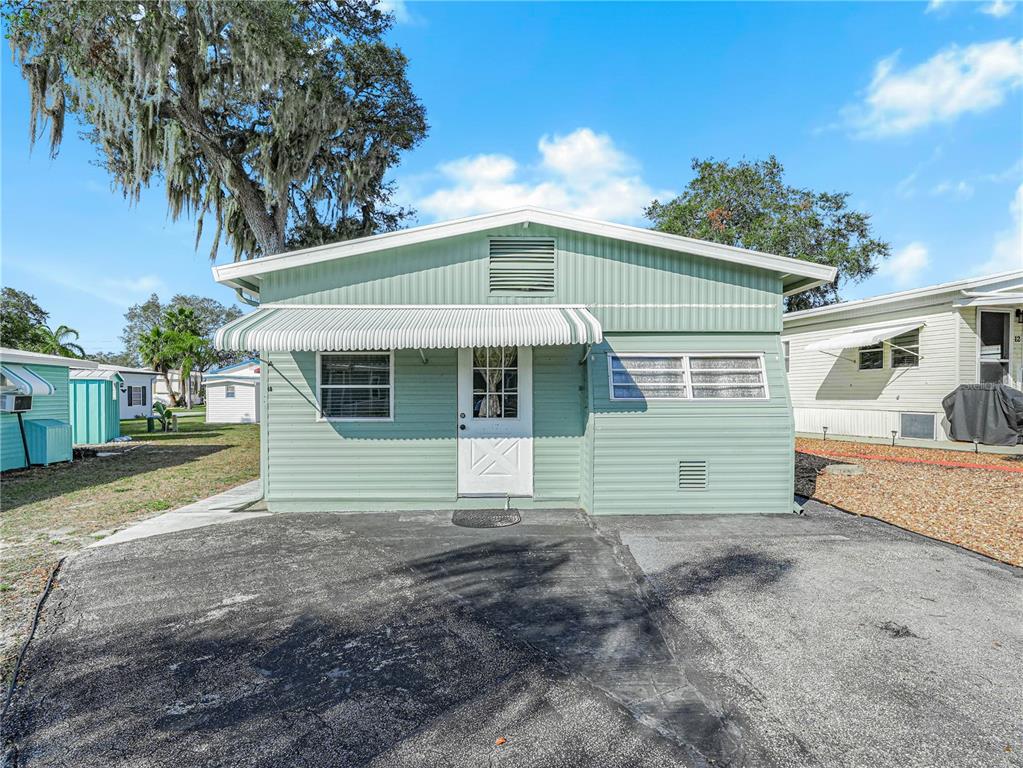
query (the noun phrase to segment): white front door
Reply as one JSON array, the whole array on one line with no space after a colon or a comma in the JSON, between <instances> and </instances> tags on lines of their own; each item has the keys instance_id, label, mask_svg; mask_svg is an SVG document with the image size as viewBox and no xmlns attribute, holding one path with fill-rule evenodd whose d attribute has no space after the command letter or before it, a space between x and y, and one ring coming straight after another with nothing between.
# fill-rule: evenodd
<instances>
[{"instance_id":1,"label":"white front door","mask_svg":"<svg viewBox=\"0 0 1023 768\"><path fill-rule=\"evenodd\" d=\"M457 429L458 459L458 494L463 495L532 496L533 487L532 434L532 350L528 347L490 347L459 350L458 366Z\"/></svg>"}]
</instances>

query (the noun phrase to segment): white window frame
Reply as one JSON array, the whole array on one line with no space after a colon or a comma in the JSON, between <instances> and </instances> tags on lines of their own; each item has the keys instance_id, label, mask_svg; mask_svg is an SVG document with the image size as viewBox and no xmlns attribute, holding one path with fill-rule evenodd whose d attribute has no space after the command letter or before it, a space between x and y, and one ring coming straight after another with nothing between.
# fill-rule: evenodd
<instances>
[{"instance_id":1,"label":"white window frame","mask_svg":"<svg viewBox=\"0 0 1023 768\"><path fill-rule=\"evenodd\" d=\"M234 384L227 383L229 384L225 384L224 391L224 395L225 399L236 399L236 388Z\"/></svg>"},{"instance_id":2,"label":"white window frame","mask_svg":"<svg viewBox=\"0 0 1023 768\"><path fill-rule=\"evenodd\" d=\"M724 352L690 353L626 352L607 352L607 367L609 400L618 402L659 401L713 403L746 402L762 402L770 400L770 394L764 352ZM670 358L683 360L684 381L682 385L686 392L686 396L656 397L616 397L614 393L613 369L612 358L630 358L641 357ZM690 358L712 358L716 357L757 359L760 364L759 372L763 379L764 397L736 397L722 398L694 397L693 392ZM741 384L698 384L699 387L723 388L741 386ZM697 369L703 370L752 373L752 369ZM676 372L680 369L661 369L661 372ZM667 387L679 385L666 383L659 385ZM659 369L644 369L648 372L659 372ZM646 386L659 386L655 384Z\"/></svg>"},{"instance_id":3,"label":"white window frame","mask_svg":"<svg viewBox=\"0 0 1023 768\"><path fill-rule=\"evenodd\" d=\"M893 369L906 368L916 368L920 367L921 361L920 349L922 344L922 337L921 328L918 328L901 334L888 340L887 346L889 347L890 361L890 367ZM917 340L915 345L901 346L894 343L895 339L912 333L916 333ZM903 352L912 356L913 363L906 364L896 364L896 352Z\"/></svg>"},{"instance_id":4,"label":"white window frame","mask_svg":"<svg viewBox=\"0 0 1023 768\"><path fill-rule=\"evenodd\" d=\"M883 340L877 344L857 348L857 371L873 371L884 370L886 366L886 355L885 351L886 345ZM862 363L864 351L875 352L880 351L881 355L881 365L877 367L864 368ZM880 350L876 349L880 346Z\"/></svg>"},{"instance_id":5,"label":"white window frame","mask_svg":"<svg viewBox=\"0 0 1023 768\"><path fill-rule=\"evenodd\" d=\"M395 413L394 401L395 379L394 350L327 351L317 351L316 356L316 387L317 421L336 422L393 422ZM321 378L322 374L322 359L323 355L378 356L388 354L389 368L389 417L349 417L325 416L323 411ZM331 388L343 389L345 388L356 389L382 388L362 385L327 385Z\"/></svg>"},{"instance_id":6,"label":"white window frame","mask_svg":"<svg viewBox=\"0 0 1023 768\"><path fill-rule=\"evenodd\" d=\"M979 384L981 379L982 362L995 362L1007 364L1008 385L1013 386L1012 354L1013 348L1013 311L1000 309L986 309L978 308L975 317L976 327L976 351L975 382ZM1000 314L1008 317L1009 339L1009 359L1001 358L997 360L982 361L983 344L981 331L983 314Z\"/></svg>"}]
</instances>

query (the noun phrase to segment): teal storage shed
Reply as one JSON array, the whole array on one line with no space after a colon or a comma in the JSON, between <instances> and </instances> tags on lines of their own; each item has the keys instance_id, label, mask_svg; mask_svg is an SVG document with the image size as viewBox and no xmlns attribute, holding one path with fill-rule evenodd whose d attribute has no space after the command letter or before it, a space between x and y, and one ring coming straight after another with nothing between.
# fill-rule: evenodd
<instances>
[{"instance_id":1,"label":"teal storage shed","mask_svg":"<svg viewBox=\"0 0 1023 768\"><path fill-rule=\"evenodd\" d=\"M0 396L4 405L0 411L0 471L22 468L30 464L48 464L73 459L70 419L70 398L69 365L97 368L97 363L25 351L2 348L0 352Z\"/></svg>"},{"instance_id":2,"label":"teal storage shed","mask_svg":"<svg viewBox=\"0 0 1023 768\"><path fill-rule=\"evenodd\" d=\"M794 429L780 336L783 298L835 279L833 267L534 208L521 208L214 267L214 277L258 309L220 328L214 340L219 349L259 352L261 471L265 501L272 511L355 511L497 507L575 507L594 515L792 512L793 506Z\"/></svg>"},{"instance_id":3,"label":"teal storage shed","mask_svg":"<svg viewBox=\"0 0 1023 768\"><path fill-rule=\"evenodd\" d=\"M120 414L119 389L123 379L117 371L97 369L99 370L72 370L70 375L72 440L74 445L91 445L109 442L120 435Z\"/></svg>"}]
</instances>

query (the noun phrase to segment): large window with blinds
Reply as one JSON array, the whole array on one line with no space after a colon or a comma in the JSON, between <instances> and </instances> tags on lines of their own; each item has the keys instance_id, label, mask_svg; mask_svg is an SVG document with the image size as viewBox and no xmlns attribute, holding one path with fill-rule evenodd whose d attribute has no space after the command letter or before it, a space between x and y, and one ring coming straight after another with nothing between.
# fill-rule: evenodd
<instances>
[{"instance_id":1,"label":"large window with blinds","mask_svg":"<svg viewBox=\"0 0 1023 768\"><path fill-rule=\"evenodd\" d=\"M323 418L330 420L363 421L385 421L393 419L393 355L389 352L351 352L347 353L320 353L318 363L318 388L320 409Z\"/></svg>"},{"instance_id":2,"label":"large window with blinds","mask_svg":"<svg viewBox=\"0 0 1023 768\"><path fill-rule=\"evenodd\" d=\"M765 399L769 397L762 354L645 354L609 354L609 387L611 400L702 400Z\"/></svg>"}]
</instances>

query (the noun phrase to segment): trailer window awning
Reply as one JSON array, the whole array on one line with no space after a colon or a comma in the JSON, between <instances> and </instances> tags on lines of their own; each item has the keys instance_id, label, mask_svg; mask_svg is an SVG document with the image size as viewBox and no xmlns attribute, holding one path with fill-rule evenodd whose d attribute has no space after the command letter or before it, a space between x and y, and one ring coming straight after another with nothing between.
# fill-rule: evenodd
<instances>
[{"instance_id":1,"label":"trailer window awning","mask_svg":"<svg viewBox=\"0 0 1023 768\"><path fill-rule=\"evenodd\" d=\"M837 352L848 349L872 346L884 341L919 328L924 325L923 320L898 324L865 328L855 328L847 330L841 334L809 344L805 347L805 351Z\"/></svg>"},{"instance_id":2,"label":"trailer window awning","mask_svg":"<svg viewBox=\"0 0 1023 768\"><path fill-rule=\"evenodd\" d=\"M29 369L21 365L8 363L0 365L0 370L10 386L14 387L19 393L38 396L54 394L55 390L51 383Z\"/></svg>"},{"instance_id":3,"label":"trailer window awning","mask_svg":"<svg viewBox=\"0 0 1023 768\"><path fill-rule=\"evenodd\" d=\"M547 346L599 343L603 338L599 321L583 306L549 305L465 305L326 306L322 305L290 306L265 306L226 325L216 332L214 342L218 349L236 351L334 351L455 348L479 346Z\"/></svg>"}]
</instances>

